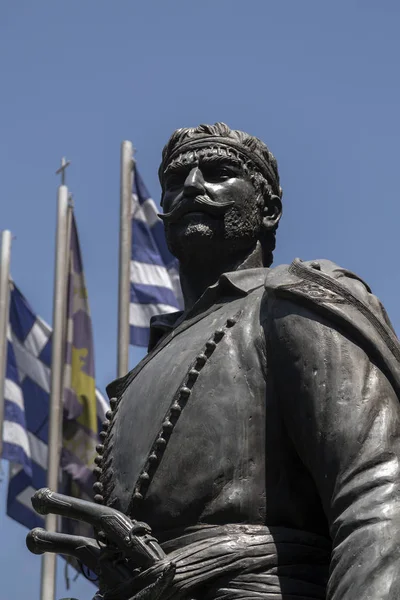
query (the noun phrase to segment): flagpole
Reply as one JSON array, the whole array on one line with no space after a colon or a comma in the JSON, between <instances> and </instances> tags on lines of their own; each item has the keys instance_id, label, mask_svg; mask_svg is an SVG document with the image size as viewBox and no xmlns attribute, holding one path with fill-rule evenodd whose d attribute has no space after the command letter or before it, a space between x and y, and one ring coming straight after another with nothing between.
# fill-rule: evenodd
<instances>
[{"instance_id":1,"label":"flagpole","mask_svg":"<svg viewBox=\"0 0 400 600\"><path fill-rule=\"evenodd\" d=\"M0 460L2 455L3 443L4 401L7 349L7 330L9 322L9 298L10 292L9 277L10 267L11 245L11 232L5 229L2 233L1 245L0 270Z\"/></svg>"},{"instance_id":2,"label":"flagpole","mask_svg":"<svg viewBox=\"0 0 400 600\"><path fill-rule=\"evenodd\" d=\"M120 233L119 256L119 292L118 315L118 338L117 361L117 373L118 377L124 376L128 371L129 341L129 318L130 296L130 273L131 251L131 241L132 231L131 227L132 205L132 189L134 162L133 159L133 147L131 141L123 141L121 145L120 195Z\"/></svg>"},{"instance_id":3,"label":"flagpole","mask_svg":"<svg viewBox=\"0 0 400 600\"><path fill-rule=\"evenodd\" d=\"M62 182L58 189L56 244L54 282L53 307L53 324L51 370L50 391L50 408L49 421L47 486L51 489L57 491L58 486L61 444L62 385L64 364L63 365L65 321L67 262L68 252L67 245L69 200L68 189L65 184L65 169L69 164L63 159L61 168L56 172L62 175ZM44 553L42 560L41 587L41 600L54 600L56 588L56 554L50 553ZM57 528L57 515L48 514L46 518L45 525L47 531L54 532Z\"/></svg>"},{"instance_id":4,"label":"flagpole","mask_svg":"<svg viewBox=\"0 0 400 600\"><path fill-rule=\"evenodd\" d=\"M62 364L61 397L63 397L65 386L66 363L68 335L68 325L67 321L68 317L67 313L68 297L68 285L70 264L69 264L71 248L71 231L74 208L74 203L72 194L68 193L67 224L67 234L66 238L67 246L66 250L67 254L67 262L64 280L64 287L63 296L65 299L63 326L63 332L62 337L63 341L62 360ZM59 425L61 433L62 431L62 422L63 412L61 409L60 414L60 423ZM61 440L60 447L62 444Z\"/></svg>"}]
</instances>

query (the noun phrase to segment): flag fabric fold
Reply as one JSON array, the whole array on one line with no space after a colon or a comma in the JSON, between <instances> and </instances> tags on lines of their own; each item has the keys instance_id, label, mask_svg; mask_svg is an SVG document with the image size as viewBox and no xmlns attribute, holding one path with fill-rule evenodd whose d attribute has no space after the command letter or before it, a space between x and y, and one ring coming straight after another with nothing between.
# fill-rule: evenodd
<instances>
[{"instance_id":1,"label":"flag fabric fold","mask_svg":"<svg viewBox=\"0 0 400 600\"><path fill-rule=\"evenodd\" d=\"M133 179L132 208L132 241L130 278L131 282L130 305L130 344L138 346L147 346L149 338L149 323L151 317L163 313L175 312L182 309L182 296L179 281L178 262L169 251L166 243L163 224L158 215L158 210L145 185L136 167Z\"/></svg>"},{"instance_id":2,"label":"flag fabric fold","mask_svg":"<svg viewBox=\"0 0 400 600\"><path fill-rule=\"evenodd\" d=\"M5 392L5 409L3 458L10 461L10 472L7 505L7 515L28 528L43 526L45 521L32 508L31 497L38 488L46 486L47 468L52 330L41 318L36 315L17 286L11 284ZM63 420L63 434L59 491L87 499L91 497L93 478L92 471L99 429L109 405L95 386L92 330L78 238L74 219L72 219L68 286L65 361ZM84 533L77 522L63 520L62 530L69 533Z\"/></svg>"},{"instance_id":3,"label":"flag fabric fold","mask_svg":"<svg viewBox=\"0 0 400 600\"><path fill-rule=\"evenodd\" d=\"M10 474L7 505L7 515L29 528L43 525L43 519L33 511L30 500L36 489L46 486L49 405L51 354L51 329L44 321L35 315L25 298L14 283L10 295L10 318L8 332L8 346L5 391L6 402L5 406L3 458L10 460Z\"/></svg>"},{"instance_id":4,"label":"flag fabric fold","mask_svg":"<svg viewBox=\"0 0 400 600\"><path fill-rule=\"evenodd\" d=\"M28 475L32 475L31 452L28 434L26 424L25 410L22 390L20 384L18 370L12 341L10 325L8 326L7 337L7 351L4 396L4 415L3 438L3 457L12 462L20 464Z\"/></svg>"},{"instance_id":5,"label":"flag fabric fold","mask_svg":"<svg viewBox=\"0 0 400 600\"><path fill-rule=\"evenodd\" d=\"M92 325L91 321L80 247L75 219L72 214L68 281L66 339L64 391L63 451L61 461L61 465L66 473L70 475L73 481L90 493L93 482L92 473L98 440L98 430L95 381L94 374L94 354Z\"/></svg>"}]
</instances>

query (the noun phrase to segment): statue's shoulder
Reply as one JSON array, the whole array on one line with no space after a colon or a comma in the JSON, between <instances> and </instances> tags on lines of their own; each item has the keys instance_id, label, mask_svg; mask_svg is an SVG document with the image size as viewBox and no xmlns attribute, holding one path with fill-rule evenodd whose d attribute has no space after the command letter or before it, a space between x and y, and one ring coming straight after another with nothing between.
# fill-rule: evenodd
<instances>
[{"instance_id":1,"label":"statue's shoulder","mask_svg":"<svg viewBox=\"0 0 400 600\"><path fill-rule=\"evenodd\" d=\"M296 257L291 264L287 264L279 265L268 270L266 275L265 284L266 289L274 290L286 286L305 281L326 287L332 287L329 282L337 282L350 290L363 300L368 301L367 294L371 294L371 290L367 283L360 277L356 274L338 265L332 261L325 259L321 259L305 261ZM308 289L312 290L311 284Z\"/></svg>"},{"instance_id":2,"label":"statue's shoulder","mask_svg":"<svg viewBox=\"0 0 400 600\"><path fill-rule=\"evenodd\" d=\"M338 265L332 261L325 259L321 259L306 261L297 258L289 265L280 265L267 271L264 288L272 294L278 296L287 295L287 291L294 298L305 298L315 304L340 304L364 311L364 307L369 310L382 321L392 330L394 330L384 308L380 301L372 292L368 284L359 276L353 272Z\"/></svg>"},{"instance_id":3,"label":"statue's shoulder","mask_svg":"<svg viewBox=\"0 0 400 600\"><path fill-rule=\"evenodd\" d=\"M299 320L292 335L304 335L304 329L311 325L313 313L323 318L325 323L330 323L348 336L365 349L370 356L378 363L391 380L396 382L396 388L400 393L400 345L383 305L373 293L367 283L357 275L328 260L322 259L310 261L295 260L289 265L281 265L269 270L266 275L265 286L268 318L281 321L288 314L292 321L295 314L304 315L297 307L301 306L306 309L308 318Z\"/></svg>"}]
</instances>

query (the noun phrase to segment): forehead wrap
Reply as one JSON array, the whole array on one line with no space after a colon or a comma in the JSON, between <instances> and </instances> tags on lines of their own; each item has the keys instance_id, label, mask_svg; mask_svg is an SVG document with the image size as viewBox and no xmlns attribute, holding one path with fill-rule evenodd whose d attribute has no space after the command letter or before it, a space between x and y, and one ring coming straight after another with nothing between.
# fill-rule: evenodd
<instances>
[{"instance_id":1,"label":"forehead wrap","mask_svg":"<svg viewBox=\"0 0 400 600\"><path fill-rule=\"evenodd\" d=\"M164 170L168 164L181 155L186 153L191 152L205 148L214 148L223 147L228 149L231 148L237 153L243 156L244 161L252 163L255 168L261 173L271 186L274 194L281 197L281 191L277 177L269 162L260 154L252 150L234 139L227 137L206 135L207 136L186 140L182 143L174 147L173 151L166 155L161 165L160 171L161 179L163 179Z\"/></svg>"}]
</instances>

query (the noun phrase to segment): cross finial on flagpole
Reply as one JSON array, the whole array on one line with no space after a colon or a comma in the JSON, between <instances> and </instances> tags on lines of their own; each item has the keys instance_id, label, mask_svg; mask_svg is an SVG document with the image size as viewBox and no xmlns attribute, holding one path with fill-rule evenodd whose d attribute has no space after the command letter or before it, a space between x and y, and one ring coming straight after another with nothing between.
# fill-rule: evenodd
<instances>
[{"instance_id":1,"label":"cross finial on flagpole","mask_svg":"<svg viewBox=\"0 0 400 600\"><path fill-rule=\"evenodd\" d=\"M61 165L60 167L56 172L56 174L61 174L61 185L65 185L65 171L68 166L69 166L71 161L67 161L65 157L63 157L61 161Z\"/></svg>"}]
</instances>

